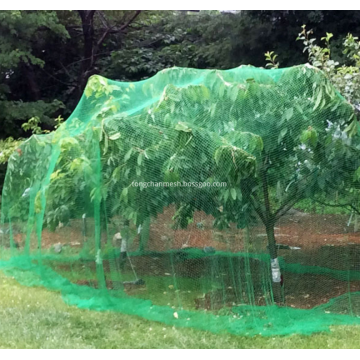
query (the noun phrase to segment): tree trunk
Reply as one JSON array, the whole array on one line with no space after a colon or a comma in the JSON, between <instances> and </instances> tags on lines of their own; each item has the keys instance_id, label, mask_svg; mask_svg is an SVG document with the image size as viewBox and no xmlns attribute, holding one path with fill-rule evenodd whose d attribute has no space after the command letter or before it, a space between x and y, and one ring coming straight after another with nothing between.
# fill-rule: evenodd
<instances>
[{"instance_id":1,"label":"tree trunk","mask_svg":"<svg viewBox=\"0 0 360 360\"><path fill-rule=\"evenodd\" d=\"M274 301L279 304L283 302L281 288L281 273L278 261L277 254L276 242L274 232L274 224L270 222L270 223L266 224L266 230L268 241L269 252L271 260L272 285Z\"/></svg>"},{"instance_id":2,"label":"tree trunk","mask_svg":"<svg viewBox=\"0 0 360 360\"><path fill-rule=\"evenodd\" d=\"M357 214L355 214L354 223L354 232L357 232L359 229L359 215Z\"/></svg>"},{"instance_id":3,"label":"tree trunk","mask_svg":"<svg viewBox=\"0 0 360 360\"><path fill-rule=\"evenodd\" d=\"M25 75L29 88L31 96L31 101L36 101L40 100L41 96L40 89L37 83L36 76L33 67L33 65L29 63L24 63L23 66L24 71Z\"/></svg>"},{"instance_id":4,"label":"tree trunk","mask_svg":"<svg viewBox=\"0 0 360 360\"><path fill-rule=\"evenodd\" d=\"M147 218L143 223L142 228L140 233L139 246L139 251L141 252L145 251L149 239L150 233L150 218Z\"/></svg>"},{"instance_id":5,"label":"tree trunk","mask_svg":"<svg viewBox=\"0 0 360 360\"><path fill-rule=\"evenodd\" d=\"M101 35L96 39L94 28L94 17L97 10L78 10L78 13L81 19L82 26L84 47L83 48L83 56L80 76L79 76L77 92L77 100L80 100L88 80L91 76L97 74L96 63L99 48L110 33L122 33L137 17L140 14L141 10L136 10L130 18L122 26L118 26L107 24Z\"/></svg>"},{"instance_id":6,"label":"tree trunk","mask_svg":"<svg viewBox=\"0 0 360 360\"><path fill-rule=\"evenodd\" d=\"M275 216L271 210L270 200L268 188L267 173L267 167L268 159L266 156L265 160L263 170L262 168L263 191L265 206L265 216L262 216L266 229L267 234L269 251L271 262L272 284L272 289L274 300L277 304L282 303L281 280L281 274L277 256L276 242L275 237L274 231L275 221Z\"/></svg>"},{"instance_id":7,"label":"tree trunk","mask_svg":"<svg viewBox=\"0 0 360 360\"><path fill-rule=\"evenodd\" d=\"M95 10L79 10L78 12L80 16L82 24L83 36L84 45L83 52L83 58L81 67L81 71L78 82L77 100L80 100L88 79L94 72L93 68L95 59L94 48L94 26L93 22L94 20Z\"/></svg>"}]
</instances>

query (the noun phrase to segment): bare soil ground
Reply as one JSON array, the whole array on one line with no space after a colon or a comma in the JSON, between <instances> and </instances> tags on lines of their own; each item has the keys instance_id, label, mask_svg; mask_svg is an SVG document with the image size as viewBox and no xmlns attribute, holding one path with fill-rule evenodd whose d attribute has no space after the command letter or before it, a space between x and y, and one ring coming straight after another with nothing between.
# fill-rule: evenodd
<instances>
[{"instance_id":1,"label":"bare soil ground","mask_svg":"<svg viewBox=\"0 0 360 360\"><path fill-rule=\"evenodd\" d=\"M345 271L353 270L360 271L360 232L354 232L352 226L347 227L348 215L330 215L306 214L296 211L282 218L276 226L275 233L278 244L300 247L300 250L279 250L279 256L283 256L288 263L322 267ZM193 223L189 225L187 229L173 230L171 226L175 208L169 207L152 222L147 250L162 252L170 249L201 248L210 246L219 251L267 253L265 231L262 225L254 226L250 231L250 241L246 240L245 231L237 228L233 225L226 231L215 230L212 226L213 218L201 212L195 214ZM310 274L297 274L284 272L284 293L287 306L308 309L327 302L331 299L346 293L360 291L360 281L348 281L335 279L329 276ZM44 229L42 233L42 248L46 249L57 243L67 244L75 248L82 248L83 236L81 230L81 221L75 220L69 225L52 232ZM152 257L140 256L132 259L135 268L139 275L161 276L172 271L170 259L166 257ZM207 293L193 305L199 308L212 309L239 302L239 294L234 299L234 284L227 284L225 292L216 290ZM213 264L205 259L176 261L174 269L177 275L193 279L200 278L210 273ZM251 272L253 276L253 290L255 305L265 305L267 293L261 288L261 280L256 278L262 274L257 262L251 261ZM24 245L25 234L16 234L15 240ZM136 238L130 250L137 250L140 242ZM32 247L37 247L37 239L34 235L31 241ZM145 294L146 290L134 288L131 293L139 291ZM88 280L79 280L78 283L83 285L88 284ZM242 287L246 287L246 279L240 279ZM105 262L105 271L110 271L110 266ZM114 289L114 284L108 281L107 286ZM234 268L239 269L242 265L234 264ZM67 270L67 265L63 265L63 270ZM95 281L91 286L97 286ZM112 229L114 233L118 229ZM91 266L95 268L95 262Z\"/></svg>"},{"instance_id":2,"label":"bare soil ground","mask_svg":"<svg viewBox=\"0 0 360 360\"><path fill-rule=\"evenodd\" d=\"M194 247L201 248L205 246L211 246L219 250L236 252L245 250L245 232L232 224L231 228L225 231L219 231L212 228L213 218L201 212L195 213L194 222L185 229L175 230L171 229L172 218L175 210L172 208L167 208L151 225L149 245L149 249L154 250L166 250L170 248ZM295 211L293 214L285 216L276 224L275 233L277 243L299 247L303 250L307 250L319 248L326 246L342 246L350 244L360 244L360 232L353 232L353 226L347 226L348 215L331 215L307 214ZM250 234L250 243L257 248L251 250L266 251L266 236L264 227L261 225L251 227Z\"/></svg>"},{"instance_id":3,"label":"bare soil ground","mask_svg":"<svg viewBox=\"0 0 360 360\"><path fill-rule=\"evenodd\" d=\"M173 230L171 226L173 222L172 218L175 212L174 207L168 207L151 222L150 237L148 244L148 250L165 251L169 249L179 249L185 247L193 247L202 248L206 246L211 246L218 250L231 251L236 252L245 250L244 231L236 228L235 224L232 224L230 229L220 231L212 228L213 217L197 211L194 216L194 221L185 229ZM333 215L305 214L298 211L294 214L283 217L276 226L275 233L277 242L285 245L296 246L306 249L312 249L327 246L341 246L349 244L360 244L360 232L353 232L353 226L347 227L348 215ZM70 226L58 227L54 233L44 228L41 237L41 246L45 249L57 243L68 244L74 247L81 247L84 239L81 230L81 220L71 220ZM265 228L261 225L251 227L250 242L260 247L266 247L266 239ZM14 236L15 240L22 246L25 240L25 233L19 233ZM38 243L36 235L32 234L31 244L36 248ZM138 247L138 239L134 240L133 249ZM101 235L105 242L105 233ZM89 235L91 232L91 225Z\"/></svg>"},{"instance_id":4,"label":"bare soil ground","mask_svg":"<svg viewBox=\"0 0 360 360\"><path fill-rule=\"evenodd\" d=\"M191 281L192 290L198 288L200 292L204 285L203 281L207 278L216 289L209 291L205 291L201 296L197 296L193 301L193 307L200 309L218 310L226 306L231 306L243 304L250 304L262 306L270 302L270 282L264 283L263 270L266 265L262 262L254 259L248 259L247 265L244 258L225 258L220 256L208 258L175 260L168 255L164 255L160 258L147 255L132 258L132 263L139 278L152 277L155 282L162 283L164 277L172 278L173 272L177 276ZM290 272L283 272L283 288L285 300L285 305L293 308L310 309L316 306L328 303L331 299L347 293L360 292L360 281L347 281L346 277L341 280L329 276L313 274L297 274ZM140 286L125 286L125 292L129 295L133 295L142 297L153 296L154 289L150 288L153 284ZM157 286L158 295L155 297L161 297L163 292L169 292L168 283ZM80 280L76 283L83 285L97 286L97 281ZM113 283L107 276L107 288L112 289L119 289L119 284ZM187 287L179 284L180 296L186 296ZM105 273L110 274L110 263L105 260L104 265ZM126 262L125 273L131 273L132 269ZM95 272L95 263L91 262L88 266ZM68 271L71 265L65 265L61 268ZM247 273L251 274L251 279L247 278Z\"/></svg>"}]
</instances>

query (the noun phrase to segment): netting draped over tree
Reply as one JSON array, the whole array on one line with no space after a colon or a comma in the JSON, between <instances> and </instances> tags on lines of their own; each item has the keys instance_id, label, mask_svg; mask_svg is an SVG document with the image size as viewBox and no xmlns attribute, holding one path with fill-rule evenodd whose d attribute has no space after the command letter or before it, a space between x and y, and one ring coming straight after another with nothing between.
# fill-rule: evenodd
<instances>
[{"instance_id":1,"label":"netting draped over tree","mask_svg":"<svg viewBox=\"0 0 360 360\"><path fill-rule=\"evenodd\" d=\"M0 267L26 285L40 285L60 290L68 303L90 309L119 311L170 324L244 335L307 333L328 329L330 325L357 323L360 309L360 237L357 230L360 178L360 145L359 126L352 107L333 87L322 72L308 65L268 70L245 66L226 71L173 68L164 70L148 80L131 83L116 82L97 76L90 78L81 101L70 118L51 134L31 136L10 158L2 196L0 254Z\"/></svg>"}]
</instances>

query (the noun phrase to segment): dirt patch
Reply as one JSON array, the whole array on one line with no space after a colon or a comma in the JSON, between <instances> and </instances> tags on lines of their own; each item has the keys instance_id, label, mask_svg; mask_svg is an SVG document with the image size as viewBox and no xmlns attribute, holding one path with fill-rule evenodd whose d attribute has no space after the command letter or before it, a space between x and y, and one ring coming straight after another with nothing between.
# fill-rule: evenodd
<instances>
[{"instance_id":1,"label":"dirt patch","mask_svg":"<svg viewBox=\"0 0 360 360\"><path fill-rule=\"evenodd\" d=\"M231 258L221 257L215 253L211 256L193 259L186 257L186 250L190 248L204 249L204 247L213 247L216 251L262 253L268 253L265 230L262 225L253 226L250 230L250 240L246 240L246 232L232 224L228 230L220 231L212 228L214 218L202 212L195 212L193 223L186 229L173 230L171 226L175 208L171 206L151 222L147 251L154 251L151 255L138 256L130 258L138 277L153 277L156 283L156 277L171 276L175 273L177 278L183 278L200 284L206 277L215 290L209 291L195 301L194 307L206 309L217 309L242 304L266 305L270 298L270 284L264 285L264 278L270 278L268 263L259 260L249 259L246 265L244 258L238 257ZM305 309L327 303L331 299L346 293L360 291L360 281L349 281L345 275L350 271L360 271L360 232L353 232L351 227L347 227L348 215L330 215L306 214L295 211L284 217L276 224L275 235L278 244L299 247L300 250L279 250L277 255L284 258L287 264L298 264L303 267L312 266L343 271L344 277L343 281L330 276L284 272L284 295L287 306ZM47 249L57 242L81 249L83 245L82 225L80 220L72 220L69 225L52 232L45 228L42 232L42 248ZM55 271L76 273L78 278L84 274L95 273L96 267L95 261L51 264ZM122 284L110 280L110 273L121 272L117 259L102 261L107 278L106 285L108 289L122 289ZM128 285L124 291L129 295L145 294L146 287ZM98 287L97 281L79 280L77 284ZM17 234L14 239L23 247L25 239L25 234ZM139 247L138 236L130 246L129 251L137 251ZM37 248L38 240L35 233L31 235L31 248ZM124 272L132 273L130 262L126 261ZM102 242L106 244L106 234L102 232ZM92 243L92 234L89 230L89 243ZM167 250L177 250L171 256ZM246 274L252 274L249 282ZM151 293L152 289L146 289Z\"/></svg>"},{"instance_id":2,"label":"dirt patch","mask_svg":"<svg viewBox=\"0 0 360 360\"><path fill-rule=\"evenodd\" d=\"M106 280L106 288L110 290L124 290L126 294L130 296L131 295L140 291L145 291L146 289L146 285L144 284L137 285L135 284L124 283L117 281ZM87 286L98 289L99 288L99 284L97 280L76 280L75 283L82 286Z\"/></svg>"},{"instance_id":3,"label":"dirt patch","mask_svg":"<svg viewBox=\"0 0 360 360\"><path fill-rule=\"evenodd\" d=\"M152 220L147 250L164 251L171 249L180 249L186 247L202 248L206 246L211 246L218 250L236 252L246 251L257 252L267 252L266 245L266 235L264 227L260 223L250 229L250 250L245 240L245 232L241 229L237 229L235 224L231 224L229 229L220 231L213 228L213 217L202 212L195 212L193 222L185 229L173 230L172 227L175 208L171 205L163 211L157 218ZM280 244L301 247L302 250L319 248L325 246L342 246L350 244L360 244L360 232L353 232L353 227L347 227L348 215L331 215L308 214L294 211L289 215L285 216L276 224L275 231L276 241ZM52 232L45 228L41 235L41 248L46 249L57 243L66 244L72 247L82 248L84 239L81 220L71 220L69 224ZM13 236L16 242L22 247L24 246L26 234L20 233ZM31 239L31 248L35 249L39 246L36 234L32 232ZM130 252L139 249L139 239L138 235L130 246ZM89 225L88 237L90 242L93 235L91 219L88 219ZM107 241L104 231L101 235L104 245ZM110 225L110 232L115 230Z\"/></svg>"},{"instance_id":4,"label":"dirt patch","mask_svg":"<svg viewBox=\"0 0 360 360\"><path fill-rule=\"evenodd\" d=\"M196 287L199 291L206 288L206 284L211 284L214 290L206 292L200 297L193 301L193 307L210 310L218 310L224 307L247 304L262 306L271 303L271 283L268 272L268 263L254 259L218 257L195 259L185 259L174 260L164 254L162 258L153 258L149 256L136 257L131 260L139 278L152 278L148 287L128 284L125 288L125 292L129 295L146 297L146 291L150 294L156 291L161 295L165 291L169 291L168 282L164 282L163 277L171 278L175 272L178 282L178 289L183 297L189 296L193 298L193 294L187 295L188 291ZM360 292L360 281L347 281L346 276L342 281L331 276L311 274L299 274L283 271L283 289L286 306L295 308L308 309L327 303L333 298L349 293ZM108 289L121 289L121 283L111 281L110 275L106 271L107 285ZM83 280L77 284L97 287L97 281ZM126 263L125 272L131 274L132 268ZM95 269L95 263L88 264ZM188 279L183 283L181 279Z\"/></svg>"},{"instance_id":5,"label":"dirt patch","mask_svg":"<svg viewBox=\"0 0 360 360\"><path fill-rule=\"evenodd\" d=\"M284 306L301 309L310 309L320 305L328 303L331 299L340 296L349 292L356 292L360 291L360 281L347 282L338 280L323 276L313 275L299 276L295 274L285 273L283 289L285 298ZM224 307L230 307L238 305L249 304L259 306L266 306L271 300L270 290L265 293L255 286L252 293L241 293L230 287L213 291L206 293L203 297L195 299L195 306L197 309L218 310Z\"/></svg>"},{"instance_id":6,"label":"dirt patch","mask_svg":"<svg viewBox=\"0 0 360 360\"><path fill-rule=\"evenodd\" d=\"M163 211L152 223L150 227L150 236L148 244L149 250L164 251L171 249L178 249L188 247L202 248L206 246L210 246L220 250L229 250L229 246L233 251L239 251L243 250L242 233L234 227L228 231L219 231L211 227L215 218L202 212L195 212L192 225L190 223L186 229L173 230L171 226L173 222L172 218L175 213L175 208L171 206Z\"/></svg>"},{"instance_id":7,"label":"dirt patch","mask_svg":"<svg viewBox=\"0 0 360 360\"><path fill-rule=\"evenodd\" d=\"M194 216L194 221L186 229L174 230L171 228L172 220L175 210L173 207L166 208L151 225L149 244L149 250L165 251L171 248L193 247L202 248L206 246L211 246L218 250L235 252L246 251L245 236L244 231L236 228L235 224L231 224L229 229L221 231L212 228L214 218L202 212L196 212ZM353 232L351 227L347 227L348 215L331 215L308 214L295 211L289 215L283 217L278 223L275 228L275 235L277 243L291 246L300 247L303 249L312 249L322 247L327 245L342 246L350 244L360 244L360 232ZM250 240L251 244L257 247L257 251L266 251L266 235L264 227L260 224L250 229Z\"/></svg>"},{"instance_id":8,"label":"dirt patch","mask_svg":"<svg viewBox=\"0 0 360 360\"><path fill-rule=\"evenodd\" d=\"M58 229L51 231L45 228L41 231L41 248L46 249L50 248L55 244L59 243L63 245L67 245L78 248L82 247L84 239L80 229L76 228L78 227L74 225L72 226L68 226ZM18 243L20 247L25 247L26 233L19 233L14 235L14 240ZM30 249L38 249L38 240L37 236L34 231L30 236Z\"/></svg>"}]
</instances>

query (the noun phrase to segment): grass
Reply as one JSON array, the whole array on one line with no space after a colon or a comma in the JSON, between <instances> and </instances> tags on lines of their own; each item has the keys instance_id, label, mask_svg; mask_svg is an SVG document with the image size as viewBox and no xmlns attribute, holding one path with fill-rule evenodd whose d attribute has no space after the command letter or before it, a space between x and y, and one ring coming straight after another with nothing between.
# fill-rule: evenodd
<instances>
[{"instance_id":1,"label":"grass","mask_svg":"<svg viewBox=\"0 0 360 360\"><path fill-rule=\"evenodd\" d=\"M80 309L66 305L59 294L42 288L30 288L19 285L16 281L0 273L0 348L359 348L360 327L352 326L341 326L332 328L330 333L321 333L310 336L295 335L287 337L263 337L259 336L251 338L235 336L226 334L218 335L202 331L169 327L159 323L152 322L135 317L111 312L98 312Z\"/></svg>"}]
</instances>

